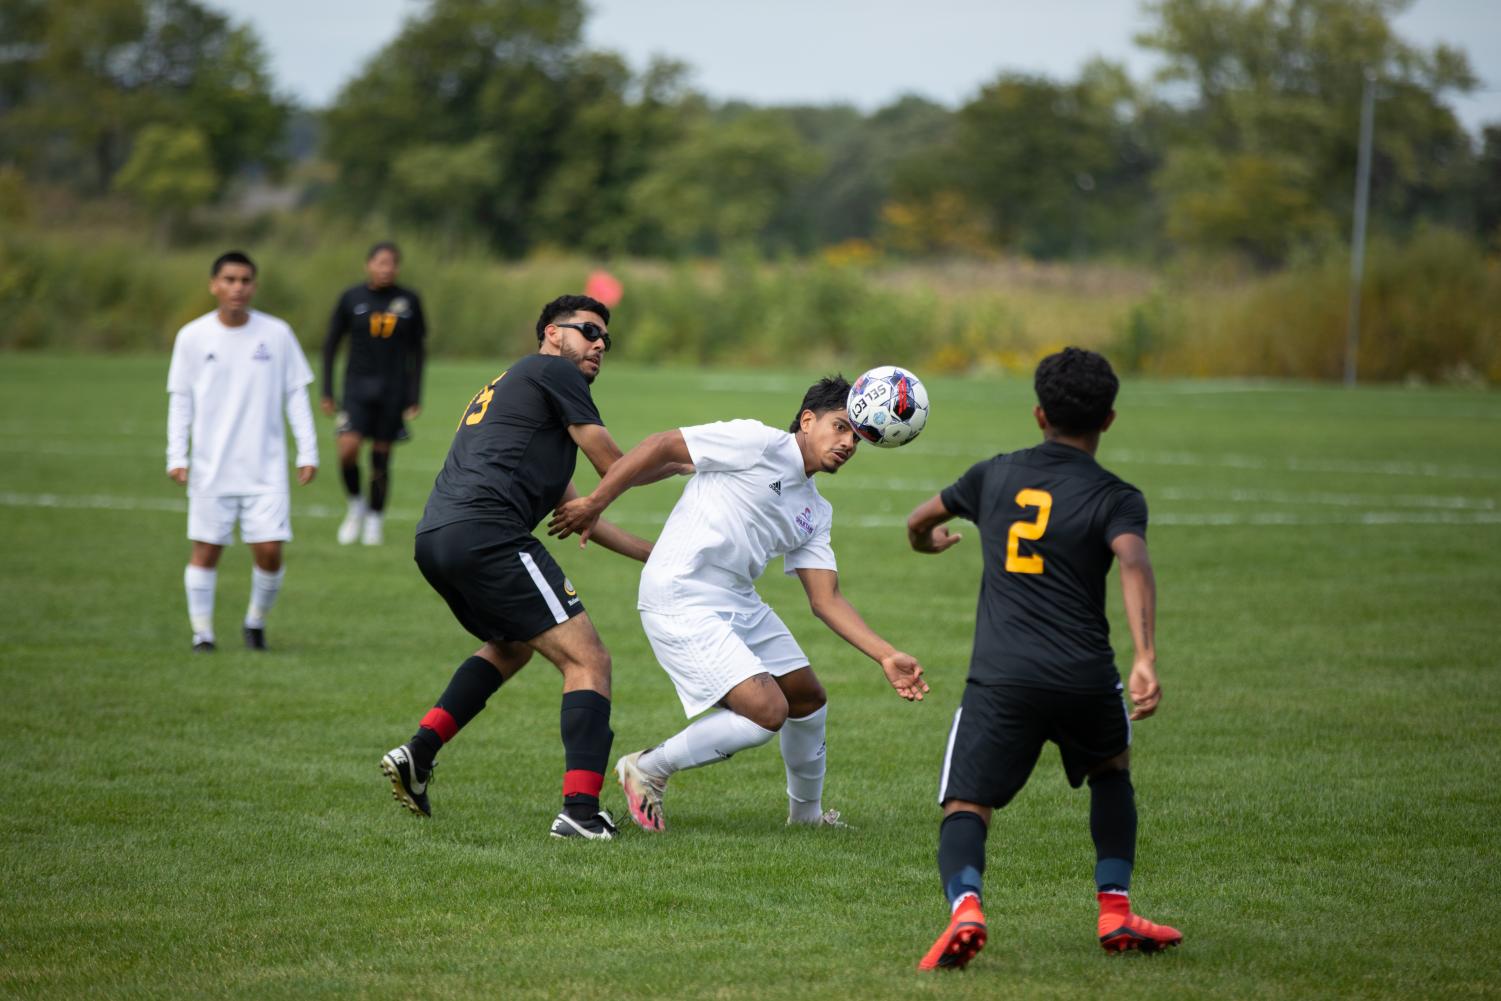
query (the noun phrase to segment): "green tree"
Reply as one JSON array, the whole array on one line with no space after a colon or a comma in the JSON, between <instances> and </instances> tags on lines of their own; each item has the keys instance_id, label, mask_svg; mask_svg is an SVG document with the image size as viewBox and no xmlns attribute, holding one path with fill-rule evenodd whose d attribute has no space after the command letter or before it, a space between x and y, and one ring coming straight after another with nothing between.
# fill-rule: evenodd
<instances>
[{"instance_id":1,"label":"green tree","mask_svg":"<svg viewBox=\"0 0 1501 1001\"><path fill-rule=\"evenodd\" d=\"M631 194L632 215L675 252L712 252L748 242L758 243L765 249L775 249L775 238L769 226L795 186L818 170L817 154L802 141L784 118L771 111L757 111L720 123L704 117L692 126L682 141L662 151L650 171L634 185Z\"/></svg>"},{"instance_id":2,"label":"green tree","mask_svg":"<svg viewBox=\"0 0 1501 1001\"><path fill-rule=\"evenodd\" d=\"M199 130L165 125L148 125L138 134L131 156L114 178L114 187L128 194L158 215L165 228L211 198L219 184L208 141Z\"/></svg>"},{"instance_id":3,"label":"green tree","mask_svg":"<svg viewBox=\"0 0 1501 1001\"><path fill-rule=\"evenodd\" d=\"M198 131L205 140L221 185L247 164L273 162L288 106L272 93L264 51L251 31L190 0L76 0L67 4L10 0L0 8L0 38L5 38L0 77L0 154L34 175L69 182L98 193L107 190L135 144L136 134L149 125L166 123Z\"/></svg>"},{"instance_id":4,"label":"green tree","mask_svg":"<svg viewBox=\"0 0 1501 1001\"><path fill-rule=\"evenodd\" d=\"M1145 7L1156 24L1137 40L1166 57L1163 80L1187 86L1194 97L1172 139L1174 167L1158 180L1178 237L1194 247L1252 249L1265 264L1280 262L1299 241L1314 234L1342 232L1348 224L1364 73L1372 70L1380 81L1372 191L1374 213L1391 224L1404 225L1451 209L1469 173L1469 140L1442 98L1446 93L1470 90L1476 83L1463 54L1442 45L1426 51L1405 43L1394 32L1390 19L1410 4L1405 0L1156 0ZM1258 199L1236 224L1234 201L1250 195ZM1270 234L1280 227L1290 237L1279 241Z\"/></svg>"}]
</instances>

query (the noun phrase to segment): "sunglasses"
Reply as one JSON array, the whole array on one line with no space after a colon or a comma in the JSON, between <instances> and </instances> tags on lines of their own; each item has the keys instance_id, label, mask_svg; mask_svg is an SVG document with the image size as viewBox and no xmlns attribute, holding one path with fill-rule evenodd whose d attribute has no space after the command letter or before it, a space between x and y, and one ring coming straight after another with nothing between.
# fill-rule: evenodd
<instances>
[{"instance_id":1,"label":"sunglasses","mask_svg":"<svg viewBox=\"0 0 1501 1001\"><path fill-rule=\"evenodd\" d=\"M590 321L581 322L557 322L554 326L573 329L578 331L591 343L603 339L605 351L609 351L611 347L611 341L610 334L598 325Z\"/></svg>"}]
</instances>

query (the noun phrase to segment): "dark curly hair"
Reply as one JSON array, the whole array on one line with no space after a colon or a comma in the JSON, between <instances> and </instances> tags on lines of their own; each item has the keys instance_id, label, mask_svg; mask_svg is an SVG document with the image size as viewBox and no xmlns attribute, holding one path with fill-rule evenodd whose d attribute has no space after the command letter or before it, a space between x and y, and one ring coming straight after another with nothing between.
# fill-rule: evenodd
<instances>
[{"instance_id":1,"label":"dark curly hair","mask_svg":"<svg viewBox=\"0 0 1501 1001\"><path fill-rule=\"evenodd\" d=\"M800 428L802 412L811 410L817 416L830 411L846 409L850 387L849 383L840 373L823 378L808 389L789 428L789 432L797 432Z\"/></svg>"},{"instance_id":2,"label":"dark curly hair","mask_svg":"<svg viewBox=\"0 0 1501 1001\"><path fill-rule=\"evenodd\" d=\"M561 317L584 311L592 312L598 315L608 324L610 319L610 312L607 306L595 299L585 295L563 295L546 304L542 310L536 325L536 332L539 345L543 340L546 327Z\"/></svg>"},{"instance_id":3,"label":"dark curly hair","mask_svg":"<svg viewBox=\"0 0 1501 1001\"><path fill-rule=\"evenodd\" d=\"M1067 347L1062 351L1048 356L1039 363L1034 378L1034 386L1038 401L1050 425L1065 434L1084 435L1100 431L1108 420L1119 388L1119 381L1106 358L1100 354L1075 347Z\"/></svg>"}]
</instances>

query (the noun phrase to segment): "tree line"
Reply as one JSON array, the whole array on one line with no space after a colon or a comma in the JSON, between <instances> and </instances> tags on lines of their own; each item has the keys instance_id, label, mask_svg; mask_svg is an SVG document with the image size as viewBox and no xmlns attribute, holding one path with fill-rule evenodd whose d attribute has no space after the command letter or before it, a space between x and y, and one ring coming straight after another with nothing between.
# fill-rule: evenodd
<instances>
[{"instance_id":1,"label":"tree line","mask_svg":"<svg viewBox=\"0 0 1501 1001\"><path fill-rule=\"evenodd\" d=\"M307 193L325 211L487 245L508 256L555 248L594 255L697 256L753 247L765 253L1022 254L1043 259L1225 253L1271 269L1341 242L1349 228L1361 89L1369 72L1378 86L1371 208L1377 231L1398 237L1435 224L1494 243L1501 234L1501 123L1470 137L1445 101L1478 85L1464 53L1449 47L1420 48L1398 37L1392 22L1407 0L1151 0L1143 5L1149 27L1135 42L1159 55L1164 70L1152 80L1134 80L1119 64L1095 60L1070 81L1002 71L957 109L910 95L868 114L847 106L760 106L714 102L692 89L687 65L662 60L634 73L619 55L585 45L583 0L429 0L316 117L316 153L329 178ZM277 174L290 160L297 109L276 91L264 48L251 30L191 0L9 0L0 7L0 212L6 185L57 184L85 196L123 195L165 221L223 197L246 172Z\"/></svg>"}]
</instances>

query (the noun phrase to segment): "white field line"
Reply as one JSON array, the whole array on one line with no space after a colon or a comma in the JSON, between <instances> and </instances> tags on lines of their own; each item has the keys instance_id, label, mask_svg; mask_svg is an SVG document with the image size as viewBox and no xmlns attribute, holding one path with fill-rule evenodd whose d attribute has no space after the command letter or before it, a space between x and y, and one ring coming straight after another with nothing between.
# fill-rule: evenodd
<instances>
[{"instance_id":1,"label":"white field line","mask_svg":"<svg viewBox=\"0 0 1501 1001\"><path fill-rule=\"evenodd\" d=\"M1312 514L1293 512L1154 512L1150 523L1161 526L1343 526L1436 525L1467 526L1501 525L1501 510L1454 510L1410 511L1370 510L1345 513ZM67 495L0 492L0 507L87 510L150 511L186 514L186 498L138 498L104 495ZM842 516L836 519L835 529L897 530L905 527L905 517L895 514ZM318 504L294 505L294 516L321 519L343 518L345 508ZM627 514L610 520L633 526L660 526L667 520L664 514ZM390 521L416 522L418 513L395 508L386 512Z\"/></svg>"}]
</instances>

